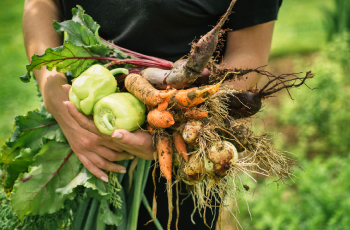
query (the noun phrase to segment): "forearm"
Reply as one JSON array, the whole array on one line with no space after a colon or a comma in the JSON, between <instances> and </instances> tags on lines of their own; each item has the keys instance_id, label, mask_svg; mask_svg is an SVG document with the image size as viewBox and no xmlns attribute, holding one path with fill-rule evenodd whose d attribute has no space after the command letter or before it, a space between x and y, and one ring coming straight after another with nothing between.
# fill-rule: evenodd
<instances>
[{"instance_id":1,"label":"forearm","mask_svg":"<svg viewBox=\"0 0 350 230\"><path fill-rule=\"evenodd\" d=\"M249 69L256 68L267 65L267 61L264 61L257 57L253 55L247 54L242 54L235 57L225 59L225 63L230 63L230 67L232 68L243 69ZM255 86L259 82L260 78L258 74L253 72L246 75L242 79L233 81L229 81L228 84L232 85L236 89L248 89Z\"/></svg>"},{"instance_id":2,"label":"forearm","mask_svg":"<svg viewBox=\"0 0 350 230\"><path fill-rule=\"evenodd\" d=\"M62 45L62 36L54 30L52 24L55 20L57 21L61 21L62 17L59 4L57 0L26 0L24 5L23 18L22 27L23 25L23 32L24 42L27 54L29 61L31 61L31 57L35 54L39 55L44 53L47 48L53 48ZM58 78L62 78L61 81L63 82L65 78L64 74L58 74L54 71L50 72L43 68L42 70L33 70L44 98L46 93L45 88L46 83L49 76L54 76Z\"/></svg>"},{"instance_id":3,"label":"forearm","mask_svg":"<svg viewBox=\"0 0 350 230\"><path fill-rule=\"evenodd\" d=\"M267 65L268 59L270 52L271 44L274 22L270 22L254 26L240 30L228 33L227 40L227 45L223 61L228 67L241 69L256 68ZM252 73L244 77L245 78L241 80L232 82L232 83L236 89L247 89L256 85L260 79L257 73Z\"/></svg>"}]
</instances>

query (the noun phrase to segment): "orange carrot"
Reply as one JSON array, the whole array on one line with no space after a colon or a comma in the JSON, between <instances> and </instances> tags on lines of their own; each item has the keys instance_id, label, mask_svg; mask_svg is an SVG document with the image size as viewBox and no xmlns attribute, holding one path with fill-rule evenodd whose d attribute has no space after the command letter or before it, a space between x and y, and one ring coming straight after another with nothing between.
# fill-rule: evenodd
<instances>
[{"instance_id":1,"label":"orange carrot","mask_svg":"<svg viewBox=\"0 0 350 230\"><path fill-rule=\"evenodd\" d=\"M148 123L153 127L158 128L167 128L171 126L175 123L174 119L172 115L169 111L165 110L161 110L157 108L148 113L147 118Z\"/></svg>"},{"instance_id":2,"label":"orange carrot","mask_svg":"<svg viewBox=\"0 0 350 230\"><path fill-rule=\"evenodd\" d=\"M204 102L210 95L212 95L218 91L220 87L221 83L220 81L218 84L214 85L209 85L201 87L196 87L185 90L178 90L171 98L171 100L169 104L172 108L172 109L177 110L184 108L188 108L193 107Z\"/></svg>"},{"instance_id":3,"label":"orange carrot","mask_svg":"<svg viewBox=\"0 0 350 230\"><path fill-rule=\"evenodd\" d=\"M186 154L188 153L187 150L186 145L182 136L179 131L175 131L173 135L173 140L175 147L180 155L182 155L182 156L187 163L189 158L189 155Z\"/></svg>"},{"instance_id":4,"label":"orange carrot","mask_svg":"<svg viewBox=\"0 0 350 230\"><path fill-rule=\"evenodd\" d=\"M149 134L154 135L155 134L155 130L154 127L152 127L148 122L146 125L146 130L147 130Z\"/></svg>"},{"instance_id":5,"label":"orange carrot","mask_svg":"<svg viewBox=\"0 0 350 230\"><path fill-rule=\"evenodd\" d=\"M169 102L170 101L165 100L167 101L164 101L158 105L158 109L161 110L166 110L168 106Z\"/></svg>"},{"instance_id":6,"label":"orange carrot","mask_svg":"<svg viewBox=\"0 0 350 230\"><path fill-rule=\"evenodd\" d=\"M153 87L148 81L141 76L141 75L132 73L128 75L125 79L125 85L126 89L141 101L147 105L154 106L156 106L160 104L165 101L170 101L170 97L176 92L176 89L168 90L158 90Z\"/></svg>"},{"instance_id":7,"label":"orange carrot","mask_svg":"<svg viewBox=\"0 0 350 230\"><path fill-rule=\"evenodd\" d=\"M173 151L172 146L172 142L171 138L167 135L163 135L159 137L159 138L156 145L158 154L158 159L160 167L160 169L167 181L171 181L172 165L172 155Z\"/></svg>"},{"instance_id":8,"label":"orange carrot","mask_svg":"<svg viewBox=\"0 0 350 230\"><path fill-rule=\"evenodd\" d=\"M208 112L206 111L202 111L197 108L193 108L193 109L188 110L184 113L184 117L188 119L193 119L198 120L204 118L208 116Z\"/></svg>"}]
</instances>

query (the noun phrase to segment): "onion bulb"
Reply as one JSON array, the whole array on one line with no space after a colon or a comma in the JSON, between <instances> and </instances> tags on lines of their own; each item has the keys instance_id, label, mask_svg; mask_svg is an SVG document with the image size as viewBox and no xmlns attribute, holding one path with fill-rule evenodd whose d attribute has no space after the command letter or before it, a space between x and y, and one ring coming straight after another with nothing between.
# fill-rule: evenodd
<instances>
[{"instance_id":1,"label":"onion bulb","mask_svg":"<svg viewBox=\"0 0 350 230\"><path fill-rule=\"evenodd\" d=\"M212 145L207 153L205 164L206 172L218 178L221 178L225 176L233 163L238 160L238 154L237 150L233 144L227 141L220 141Z\"/></svg>"},{"instance_id":2,"label":"onion bulb","mask_svg":"<svg viewBox=\"0 0 350 230\"><path fill-rule=\"evenodd\" d=\"M183 168L181 174L180 174L182 179L186 184L191 185L192 185L199 182L204 178L205 174L205 172L204 159L200 157L193 155L191 155L189 159L189 161Z\"/></svg>"}]
</instances>

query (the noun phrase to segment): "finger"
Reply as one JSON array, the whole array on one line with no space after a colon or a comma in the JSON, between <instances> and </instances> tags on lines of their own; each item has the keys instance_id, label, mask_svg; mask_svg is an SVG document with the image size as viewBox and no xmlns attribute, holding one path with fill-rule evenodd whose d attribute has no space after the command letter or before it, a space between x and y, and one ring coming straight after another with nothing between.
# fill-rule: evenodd
<instances>
[{"instance_id":1,"label":"finger","mask_svg":"<svg viewBox=\"0 0 350 230\"><path fill-rule=\"evenodd\" d=\"M83 128L91 132L96 134L100 133L93 121L83 114L78 111L72 102L68 101L64 101L63 103L65 104L67 108L69 113L78 124Z\"/></svg>"},{"instance_id":2,"label":"finger","mask_svg":"<svg viewBox=\"0 0 350 230\"><path fill-rule=\"evenodd\" d=\"M97 149L96 153L102 157L110 161L114 161L129 160L135 158L133 157L135 156L131 155L125 151L122 151L122 150L118 152L112 150L112 149L102 146L101 146Z\"/></svg>"},{"instance_id":3,"label":"finger","mask_svg":"<svg viewBox=\"0 0 350 230\"><path fill-rule=\"evenodd\" d=\"M106 182L108 182L108 176L104 171L100 169L91 162L88 158L81 154L76 154L79 159L88 171L90 171L93 175L102 180Z\"/></svg>"},{"instance_id":4,"label":"finger","mask_svg":"<svg viewBox=\"0 0 350 230\"><path fill-rule=\"evenodd\" d=\"M95 153L91 152L88 152L83 155L91 162L87 162L87 166L85 165L84 165L88 170L89 168L94 169L96 166L98 169L102 169L108 171L120 173L124 173L126 172L126 168L124 166L116 164L105 159L99 155Z\"/></svg>"},{"instance_id":5,"label":"finger","mask_svg":"<svg viewBox=\"0 0 350 230\"><path fill-rule=\"evenodd\" d=\"M153 159L153 155L152 154L155 150L151 143L152 143L152 136L146 132L142 131L143 130L138 130L132 133L128 132L127 130L119 129L120 130L115 130L112 134L112 138L114 142L128 152L144 159Z\"/></svg>"}]
</instances>

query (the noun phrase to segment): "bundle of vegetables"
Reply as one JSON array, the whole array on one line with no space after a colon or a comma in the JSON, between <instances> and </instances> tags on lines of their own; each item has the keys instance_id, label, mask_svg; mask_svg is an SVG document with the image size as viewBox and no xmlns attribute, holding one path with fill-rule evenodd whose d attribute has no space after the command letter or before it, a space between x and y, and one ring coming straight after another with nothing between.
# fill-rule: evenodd
<instances>
[{"instance_id":1,"label":"bundle of vegetables","mask_svg":"<svg viewBox=\"0 0 350 230\"><path fill-rule=\"evenodd\" d=\"M72 9L73 15L72 20L54 24L55 31L67 33L63 46L52 49L48 48L43 55L34 55L25 75L20 78L26 82L30 80L30 72L45 66L48 70L56 69L70 74L74 79L69 92L69 97L79 111L87 115L93 114L95 124L103 134L111 134L113 130L122 128L132 131L141 127L152 134L158 155L156 162L167 181L169 209L168 230L172 221L173 199L171 187L183 181L192 195L198 210L206 212L207 207L217 206L224 207L223 201L228 197L235 199L238 192L248 190L241 176L250 174L257 173L283 181L292 175L292 165L296 164L285 152L274 147L268 134L253 134L248 125L250 118L260 110L263 99L280 90L305 84L305 80L314 77L310 72L301 78L296 74L286 74L277 76L260 69L229 69L223 64L217 64L213 55L222 32L221 28L231 12L234 0L225 14L211 31L194 44L188 57L174 63L134 52L120 47L101 38L98 34L99 25L79 7ZM13 212L22 220L25 215L40 215L56 213L64 207L64 202L82 196L94 197L95 200L81 203L73 224L75 229L83 228L80 221L99 213L98 217L91 218L102 230L107 225L119 226L118 229L136 229L138 210L141 200L148 206L147 201L142 195L151 162L138 159L129 164L129 161L121 162L131 170L128 180L121 174L110 173L108 185L96 178L84 168L73 153L57 123L44 109L16 117L16 127L11 137L2 148L2 162L3 168L1 175L4 189L10 198ZM260 89L255 88L245 91L237 91L222 84L225 80L235 80L254 72L269 78L268 83ZM156 218L156 201L154 199L152 216L158 229L162 229ZM89 213L85 212L87 205L92 205ZM78 187L86 188L78 194ZM64 226L69 226L73 223L66 221ZM129 211L125 208L129 206L133 207Z\"/></svg>"}]
</instances>

